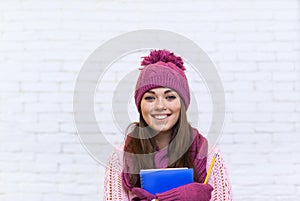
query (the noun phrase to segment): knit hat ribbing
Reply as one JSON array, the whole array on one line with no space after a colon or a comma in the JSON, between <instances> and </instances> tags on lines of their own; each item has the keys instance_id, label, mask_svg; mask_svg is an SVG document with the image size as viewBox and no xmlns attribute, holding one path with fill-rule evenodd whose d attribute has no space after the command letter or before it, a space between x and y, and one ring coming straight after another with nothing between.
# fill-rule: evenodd
<instances>
[{"instance_id":1,"label":"knit hat ribbing","mask_svg":"<svg viewBox=\"0 0 300 201\"><path fill-rule=\"evenodd\" d=\"M190 96L188 82L184 72L185 68L182 61L181 57L176 56L172 53L166 50L152 50L149 57L143 57L144 59L141 64L145 66L145 67L141 69L139 77L136 84L135 95L135 103L139 111L140 101L145 92L154 88L163 87L167 87L172 89L176 91L180 96L184 102L187 110L190 103Z\"/></svg>"}]
</instances>

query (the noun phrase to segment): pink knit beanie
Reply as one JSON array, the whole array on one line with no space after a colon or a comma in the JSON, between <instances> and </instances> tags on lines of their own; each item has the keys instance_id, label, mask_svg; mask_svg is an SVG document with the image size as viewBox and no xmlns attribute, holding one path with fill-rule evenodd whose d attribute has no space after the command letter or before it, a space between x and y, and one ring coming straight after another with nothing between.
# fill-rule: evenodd
<instances>
[{"instance_id":1,"label":"pink knit beanie","mask_svg":"<svg viewBox=\"0 0 300 201\"><path fill-rule=\"evenodd\" d=\"M172 89L176 91L180 96L184 102L187 110L190 103L190 95L188 81L186 77L184 72L185 68L182 61L181 57L175 55L167 50L152 50L150 55L142 58L144 58L140 65L145 67L140 69L140 74L136 84L135 93L135 103L139 111L139 107L143 94L149 90L154 88L163 87L167 87Z\"/></svg>"}]
</instances>

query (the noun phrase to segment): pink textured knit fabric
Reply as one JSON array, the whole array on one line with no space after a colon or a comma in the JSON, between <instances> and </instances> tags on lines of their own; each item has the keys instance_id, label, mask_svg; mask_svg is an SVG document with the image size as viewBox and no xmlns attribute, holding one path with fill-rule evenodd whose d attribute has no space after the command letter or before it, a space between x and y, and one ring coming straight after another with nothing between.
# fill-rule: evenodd
<instances>
[{"instance_id":1,"label":"pink textured knit fabric","mask_svg":"<svg viewBox=\"0 0 300 201\"><path fill-rule=\"evenodd\" d=\"M211 193L213 189L212 185L207 184L203 184L194 182L186 185L175 188L165 192L156 194L157 197L159 201L209 201L211 198Z\"/></svg>"},{"instance_id":2,"label":"pink textured knit fabric","mask_svg":"<svg viewBox=\"0 0 300 201\"><path fill-rule=\"evenodd\" d=\"M166 168L168 165L168 159L167 155L168 153L168 149L166 148L158 151L157 152L154 157L154 161L156 169L157 168Z\"/></svg>"},{"instance_id":3,"label":"pink textured knit fabric","mask_svg":"<svg viewBox=\"0 0 300 201\"><path fill-rule=\"evenodd\" d=\"M150 64L141 69L136 85L135 94L135 102L138 109L139 110L140 101L144 93L151 89L159 87L167 87L172 89L176 91L180 96L183 100L186 108L187 109L190 103L190 95L188 81L185 75L184 71L185 69L183 65L177 66L175 61L171 60L173 62L167 61L168 57L164 56L166 54L171 52L163 50L158 53L152 56L158 57L151 61L157 63L145 62L146 64L150 63ZM149 58L150 60L154 58Z\"/></svg>"}]
</instances>

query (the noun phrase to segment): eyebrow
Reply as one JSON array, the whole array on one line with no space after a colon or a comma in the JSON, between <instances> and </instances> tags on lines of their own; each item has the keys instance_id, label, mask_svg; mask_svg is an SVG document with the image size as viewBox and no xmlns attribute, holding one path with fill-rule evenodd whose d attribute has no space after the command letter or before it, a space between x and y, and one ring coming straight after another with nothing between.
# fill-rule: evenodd
<instances>
[{"instance_id":1,"label":"eyebrow","mask_svg":"<svg viewBox=\"0 0 300 201\"><path fill-rule=\"evenodd\" d=\"M172 92L174 91L169 89L165 91L164 90L164 94L166 94L170 92ZM148 93L157 94L153 91L149 90Z\"/></svg>"}]
</instances>

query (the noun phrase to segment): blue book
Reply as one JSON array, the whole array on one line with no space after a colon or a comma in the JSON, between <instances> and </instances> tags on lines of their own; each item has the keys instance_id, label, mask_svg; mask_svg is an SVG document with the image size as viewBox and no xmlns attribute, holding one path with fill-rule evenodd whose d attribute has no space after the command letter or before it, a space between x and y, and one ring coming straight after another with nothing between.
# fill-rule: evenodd
<instances>
[{"instance_id":1,"label":"blue book","mask_svg":"<svg viewBox=\"0 0 300 201\"><path fill-rule=\"evenodd\" d=\"M141 187L149 192L153 194L160 193L164 192L177 187L187 184L191 183L194 181L193 174L193 169L191 168L165 168L161 169L143 169L140 171L140 175Z\"/></svg>"}]
</instances>

